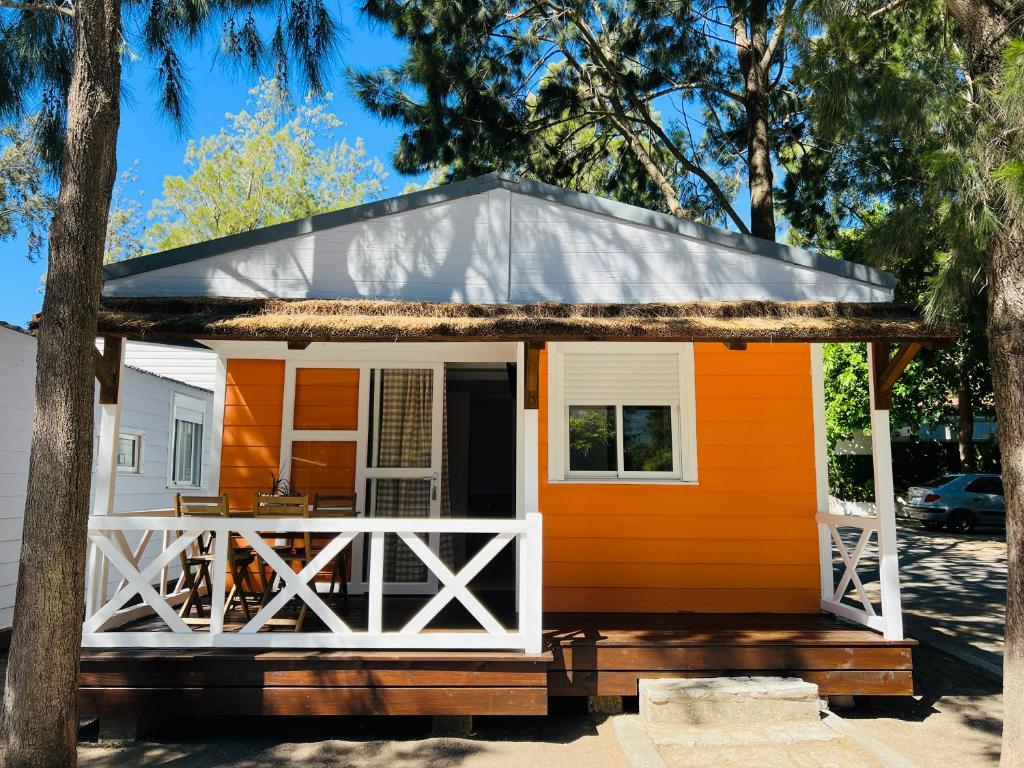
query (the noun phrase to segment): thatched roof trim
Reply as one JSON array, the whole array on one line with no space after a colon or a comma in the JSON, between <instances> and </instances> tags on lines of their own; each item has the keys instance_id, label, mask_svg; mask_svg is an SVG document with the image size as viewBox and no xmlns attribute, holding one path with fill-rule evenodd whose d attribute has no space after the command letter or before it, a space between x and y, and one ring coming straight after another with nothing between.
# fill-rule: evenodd
<instances>
[{"instance_id":1,"label":"thatched roof trim","mask_svg":"<svg viewBox=\"0 0 1024 768\"><path fill-rule=\"evenodd\" d=\"M893 305L828 302L769 302L749 301L640 304L467 304L347 300L296 300L217 298L103 298L99 316L99 333L146 340L383 341L580 340L685 340L779 342L894 340L932 343L949 341L959 335L956 326L928 324L907 308Z\"/></svg>"}]
</instances>

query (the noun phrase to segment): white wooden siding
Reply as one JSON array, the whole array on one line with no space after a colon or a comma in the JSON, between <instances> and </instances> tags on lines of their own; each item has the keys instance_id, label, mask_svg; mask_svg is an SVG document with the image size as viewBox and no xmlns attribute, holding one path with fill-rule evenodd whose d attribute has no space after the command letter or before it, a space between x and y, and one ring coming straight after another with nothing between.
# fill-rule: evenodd
<instances>
[{"instance_id":1,"label":"white wooden siding","mask_svg":"<svg viewBox=\"0 0 1024 768\"><path fill-rule=\"evenodd\" d=\"M36 341L31 335L0 326L0 628L10 626L13 612L28 470L34 400L35 358ZM206 485L210 476L210 437L213 396L211 392L128 368L125 378L121 433L142 435L141 473L118 472L114 512L166 508L170 506L173 493L168 487L168 451L172 392L178 391L206 402L207 417L204 431L203 480ZM145 563L160 550L155 542L145 558ZM205 485L195 493L210 493Z\"/></svg>"},{"instance_id":2,"label":"white wooden siding","mask_svg":"<svg viewBox=\"0 0 1024 768\"><path fill-rule=\"evenodd\" d=\"M892 299L888 291L846 278L673 233L665 232L606 216L520 195L513 195L510 300L516 303L551 301L579 303L758 299L801 300L883 301Z\"/></svg>"},{"instance_id":3,"label":"white wooden siding","mask_svg":"<svg viewBox=\"0 0 1024 768\"><path fill-rule=\"evenodd\" d=\"M780 300L891 301L891 289L669 231L501 189L387 216L350 223L304 235L110 280L103 287L107 296L205 296L396 299L487 303L552 301L581 303L759 299Z\"/></svg>"},{"instance_id":4,"label":"white wooden siding","mask_svg":"<svg viewBox=\"0 0 1024 768\"><path fill-rule=\"evenodd\" d=\"M508 291L507 251L492 250L489 197L508 196L506 190L493 190L483 194L340 227L290 239L109 281L104 293L116 296L192 295L199 296L274 296L292 298L326 298L336 297L484 302L503 301Z\"/></svg>"},{"instance_id":5,"label":"white wooden siding","mask_svg":"<svg viewBox=\"0 0 1024 768\"><path fill-rule=\"evenodd\" d=\"M216 353L208 349L129 341L125 344L125 364L130 366L210 391L215 388L217 358Z\"/></svg>"}]
</instances>

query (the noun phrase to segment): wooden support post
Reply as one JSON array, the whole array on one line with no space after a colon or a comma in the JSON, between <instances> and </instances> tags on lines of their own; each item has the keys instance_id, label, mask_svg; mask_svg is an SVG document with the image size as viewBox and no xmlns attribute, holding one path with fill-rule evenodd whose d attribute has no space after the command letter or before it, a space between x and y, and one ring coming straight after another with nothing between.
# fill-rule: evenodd
<instances>
[{"instance_id":1,"label":"wooden support post","mask_svg":"<svg viewBox=\"0 0 1024 768\"><path fill-rule=\"evenodd\" d=\"M528 410L537 410L539 406L539 379L540 353L544 348L544 342L527 342L525 346L525 390L524 407Z\"/></svg>"},{"instance_id":2,"label":"wooden support post","mask_svg":"<svg viewBox=\"0 0 1024 768\"><path fill-rule=\"evenodd\" d=\"M100 405L113 405L119 403L120 383L123 367L123 338L106 336L104 340L104 348L102 353L95 349L95 375L100 384L99 401Z\"/></svg>"},{"instance_id":3,"label":"wooden support post","mask_svg":"<svg viewBox=\"0 0 1024 768\"><path fill-rule=\"evenodd\" d=\"M893 386L907 366L922 348L922 344L915 342L905 342L900 345L894 356L890 357L889 344L885 341L876 341L869 344L875 363L871 369L872 382L874 386L872 402L875 409L891 411Z\"/></svg>"},{"instance_id":4,"label":"wooden support post","mask_svg":"<svg viewBox=\"0 0 1024 768\"><path fill-rule=\"evenodd\" d=\"M104 349L102 355L97 351L96 375L100 386L99 400L100 404L99 441L97 452L92 514L97 515L110 515L113 511L116 487L118 441L120 426L121 404L124 374L123 339L119 337L104 337ZM100 608L106 597L106 559L92 545L89 550L87 580L87 617Z\"/></svg>"},{"instance_id":5,"label":"wooden support post","mask_svg":"<svg viewBox=\"0 0 1024 768\"><path fill-rule=\"evenodd\" d=\"M888 354L888 345L883 342L874 342L868 345L871 435L876 509L879 522L878 539L881 604L885 638L889 640L903 639L903 630L899 576L898 545L895 518L894 486L892 468L889 408L878 405L891 403L891 382L888 393L879 399L879 387L885 383L893 362L901 357L900 352L891 361ZM905 355L900 372L912 357Z\"/></svg>"}]
</instances>

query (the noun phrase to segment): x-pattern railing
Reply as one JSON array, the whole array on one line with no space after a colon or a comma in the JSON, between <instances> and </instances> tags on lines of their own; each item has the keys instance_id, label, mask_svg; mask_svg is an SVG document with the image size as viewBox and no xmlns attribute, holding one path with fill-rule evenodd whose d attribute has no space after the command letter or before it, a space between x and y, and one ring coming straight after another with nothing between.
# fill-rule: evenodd
<instances>
[{"instance_id":1,"label":"x-pattern railing","mask_svg":"<svg viewBox=\"0 0 1024 768\"><path fill-rule=\"evenodd\" d=\"M817 519L822 538L821 565L823 579L821 607L825 610L880 631L885 631L886 619L875 607L862 578L861 569L865 555L874 537L879 557L881 553L880 526L878 517L854 515L818 514ZM837 554L842 564L842 576L835 582L833 570L833 553ZM844 529L854 529L859 531L852 547L843 534ZM851 585L859 606L843 600L848 597ZM880 582L880 590L885 590L885 584Z\"/></svg>"},{"instance_id":2,"label":"x-pattern railing","mask_svg":"<svg viewBox=\"0 0 1024 768\"><path fill-rule=\"evenodd\" d=\"M84 647L406 648L453 648L541 650L541 515L532 512L525 519L487 520L400 518L339 518L335 519L174 517L142 515L96 516L90 522L89 537L92 547L89 607L83 627ZM441 587L399 630L386 630L383 619L385 594L384 572L385 536L393 533L437 579ZM355 546L362 535L368 537L368 617L365 629L354 627L328 605L316 588L316 578L347 546ZM250 548L264 572L280 588L242 626L231 630L225 628L230 546ZM468 586L500 552L517 542L517 626L503 627ZM169 569L183 556L200 552L199 542L210 543L212 587L205 596L211 618L195 628L173 606L182 603L184 577L170 593L163 585ZM492 534L492 538L460 569L452 569L440 558L421 535L454 535L462 533ZM297 598L321 621L326 631L269 631L278 614ZM319 550L297 571L269 540L307 534L315 534ZM460 603L480 627L431 633L430 624L453 601ZM135 632L129 622L143 612L159 616L166 628ZM106 597L106 577L97 572L113 567L121 580L112 596ZM163 548L144 566L143 555L160 532ZM140 535L139 544L133 552L125 538L128 533ZM137 604L125 610L134 597Z\"/></svg>"}]
</instances>

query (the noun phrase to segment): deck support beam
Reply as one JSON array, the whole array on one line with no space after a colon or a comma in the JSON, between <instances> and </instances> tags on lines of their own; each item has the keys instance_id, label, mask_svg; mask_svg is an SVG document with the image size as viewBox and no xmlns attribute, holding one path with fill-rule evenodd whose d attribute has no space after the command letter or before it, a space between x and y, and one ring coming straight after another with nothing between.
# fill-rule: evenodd
<instances>
[{"instance_id":1,"label":"deck support beam","mask_svg":"<svg viewBox=\"0 0 1024 768\"><path fill-rule=\"evenodd\" d=\"M436 737L469 737L473 731L473 715L435 715L432 717L431 734Z\"/></svg>"},{"instance_id":2,"label":"deck support beam","mask_svg":"<svg viewBox=\"0 0 1024 768\"><path fill-rule=\"evenodd\" d=\"M895 515L894 484L892 466L890 413L892 384L920 348L917 344L904 344L895 357L890 359L887 343L873 342L868 347L871 438L876 509L879 525L878 540L881 603L885 639L898 640L903 638L897 535Z\"/></svg>"}]
</instances>

